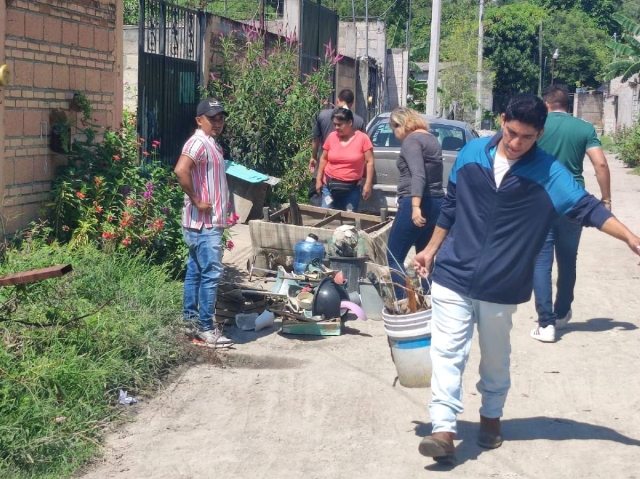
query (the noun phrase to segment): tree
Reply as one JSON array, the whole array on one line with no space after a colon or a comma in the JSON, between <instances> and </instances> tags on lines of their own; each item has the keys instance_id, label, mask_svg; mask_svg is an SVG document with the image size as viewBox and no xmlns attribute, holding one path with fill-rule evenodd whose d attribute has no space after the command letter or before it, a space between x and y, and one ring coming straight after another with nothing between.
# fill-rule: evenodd
<instances>
[{"instance_id":1,"label":"tree","mask_svg":"<svg viewBox=\"0 0 640 479\"><path fill-rule=\"evenodd\" d=\"M550 61L551 54L555 49L559 50L560 56L555 66L555 77L557 82L565 84L570 87L588 87L597 88L600 84L602 71L608 60L608 51L605 45L608 37L605 31L598 27L594 20L581 10L576 9L569 11L557 11L544 22L544 51ZM550 79L549 65L547 67L548 74L544 80L545 84Z\"/></svg>"},{"instance_id":2,"label":"tree","mask_svg":"<svg viewBox=\"0 0 640 479\"><path fill-rule=\"evenodd\" d=\"M640 33L640 24L621 14L617 13L613 15L614 20L621 26L624 31L620 42L608 41L606 45L612 50L618 59L616 59L605 67L604 80L609 81L618 76L622 75L622 82L626 81L633 75L640 72L640 43L636 38Z\"/></svg>"},{"instance_id":3,"label":"tree","mask_svg":"<svg viewBox=\"0 0 640 479\"><path fill-rule=\"evenodd\" d=\"M489 60L491 68L495 74L495 88L497 96L503 96L508 97L516 93L528 91L533 92L537 91L539 70L537 59L538 55L538 37L540 21L545 17L545 12L541 7L525 2L510 5L488 8L485 17L485 57Z\"/></svg>"}]
</instances>

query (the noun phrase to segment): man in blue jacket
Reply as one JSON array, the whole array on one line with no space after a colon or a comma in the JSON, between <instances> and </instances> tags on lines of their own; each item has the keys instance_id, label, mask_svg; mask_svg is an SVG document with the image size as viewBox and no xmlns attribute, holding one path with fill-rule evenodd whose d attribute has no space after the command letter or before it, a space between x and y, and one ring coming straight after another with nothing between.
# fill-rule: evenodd
<instances>
[{"instance_id":1,"label":"man in blue jacket","mask_svg":"<svg viewBox=\"0 0 640 479\"><path fill-rule=\"evenodd\" d=\"M627 243L633 252L640 255L640 238L634 235L608 211L602 203L579 186L567 169L535 144L543 132L547 111L542 99L530 94L521 94L512 98L502 117L502 131L493 137L474 140L461 151L451 172L446 194L436 229L428 246L416 256L415 264L422 276L431 271L433 304L431 355L433 371L431 384L432 398L429 408L433 429L432 435L423 439L419 447L420 453L443 463L455 462L456 415L462 412L462 376L470 349L474 325L477 324L481 354L478 389L481 394L479 445L491 449L501 446L500 419L510 385L510 331L517 304L527 302L531 296L535 260L554 221L564 214L586 226L592 226Z\"/></svg>"}]
</instances>

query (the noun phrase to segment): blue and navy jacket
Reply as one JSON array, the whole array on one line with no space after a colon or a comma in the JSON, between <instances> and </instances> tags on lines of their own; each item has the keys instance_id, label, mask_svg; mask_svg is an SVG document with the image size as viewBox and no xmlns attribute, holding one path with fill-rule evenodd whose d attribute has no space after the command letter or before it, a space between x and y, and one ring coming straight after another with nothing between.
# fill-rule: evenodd
<instances>
[{"instance_id":1,"label":"blue and navy jacket","mask_svg":"<svg viewBox=\"0 0 640 479\"><path fill-rule=\"evenodd\" d=\"M437 255L432 276L433 281L462 295L474 299L502 304L518 304L528 301L531 296L535 260L554 221L563 214L573 218L585 226L601 227L612 215L601 203L575 182L570 172L553 157L535 146L510 168L497 189L493 169L493 153L502 137L502 132L493 137L473 140L461 150L452 169L437 226L450 230Z\"/></svg>"}]
</instances>

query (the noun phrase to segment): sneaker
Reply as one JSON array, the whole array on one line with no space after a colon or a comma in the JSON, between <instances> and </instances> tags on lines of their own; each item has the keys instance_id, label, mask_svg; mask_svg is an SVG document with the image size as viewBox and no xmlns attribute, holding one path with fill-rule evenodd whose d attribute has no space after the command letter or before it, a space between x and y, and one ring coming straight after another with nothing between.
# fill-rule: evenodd
<instances>
[{"instance_id":1,"label":"sneaker","mask_svg":"<svg viewBox=\"0 0 640 479\"><path fill-rule=\"evenodd\" d=\"M555 325L549 325L545 327L538 327L532 330L530 334L531 337L539 341L548 343L552 343L556 341L555 329Z\"/></svg>"},{"instance_id":2,"label":"sneaker","mask_svg":"<svg viewBox=\"0 0 640 479\"><path fill-rule=\"evenodd\" d=\"M565 317L563 318L556 319L556 323L555 328L558 330L564 329L568 324L572 317L572 310L570 309Z\"/></svg>"},{"instance_id":3,"label":"sneaker","mask_svg":"<svg viewBox=\"0 0 640 479\"><path fill-rule=\"evenodd\" d=\"M234 344L232 340L222 335L222 332L218 328L214 328L216 329L205 331L200 331L196 334L197 338L203 341L209 345L216 347L228 347Z\"/></svg>"}]
</instances>

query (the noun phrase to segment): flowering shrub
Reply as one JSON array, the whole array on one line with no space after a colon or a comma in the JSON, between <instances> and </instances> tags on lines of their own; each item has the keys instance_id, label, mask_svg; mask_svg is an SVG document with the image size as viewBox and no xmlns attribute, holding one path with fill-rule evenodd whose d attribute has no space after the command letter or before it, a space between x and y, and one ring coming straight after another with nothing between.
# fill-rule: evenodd
<instances>
[{"instance_id":1,"label":"flowering shrub","mask_svg":"<svg viewBox=\"0 0 640 479\"><path fill-rule=\"evenodd\" d=\"M613 139L618 158L628 167L633 168L640 166L640 124L629 127L623 126L616 130Z\"/></svg>"},{"instance_id":2,"label":"flowering shrub","mask_svg":"<svg viewBox=\"0 0 640 479\"><path fill-rule=\"evenodd\" d=\"M101 243L105 250L127 249L137 254L143 254L154 262L167 264L175 274L183 269L187 250L182 238L181 213L184 195L171 170L155 159L161 145L159 141L154 141L147 150L143 139L139 139L136 132L134 114L126 113L120 131L105 131L103 142L93 142L97 132L88 125L84 131L88 141L75 142L70 155L68 165L60 169L54 182L53 191L54 200L49 205L50 221L56 238L73 246L95 242ZM230 233L227 229L224 236L225 248L230 249ZM230 216L229 224L235 223L237 216Z\"/></svg>"},{"instance_id":3,"label":"flowering shrub","mask_svg":"<svg viewBox=\"0 0 640 479\"><path fill-rule=\"evenodd\" d=\"M289 194L298 194L302 184L306 185L310 176L307 167L310 156L311 133L314 120L318 112L327 101L332 89L331 77L333 68L341 58L330 44L326 46L325 58L316 72L301 79L298 70L298 45L294 38L288 38L268 44L265 51L265 39L256 28L247 26L241 31L218 37L219 47L223 60L220 69L211 73L206 95L222 99L229 114L221 140L231 159L248 167L282 178L282 182L275 189L276 200L288 199ZM299 155L306 148L307 154Z\"/></svg>"}]
</instances>

